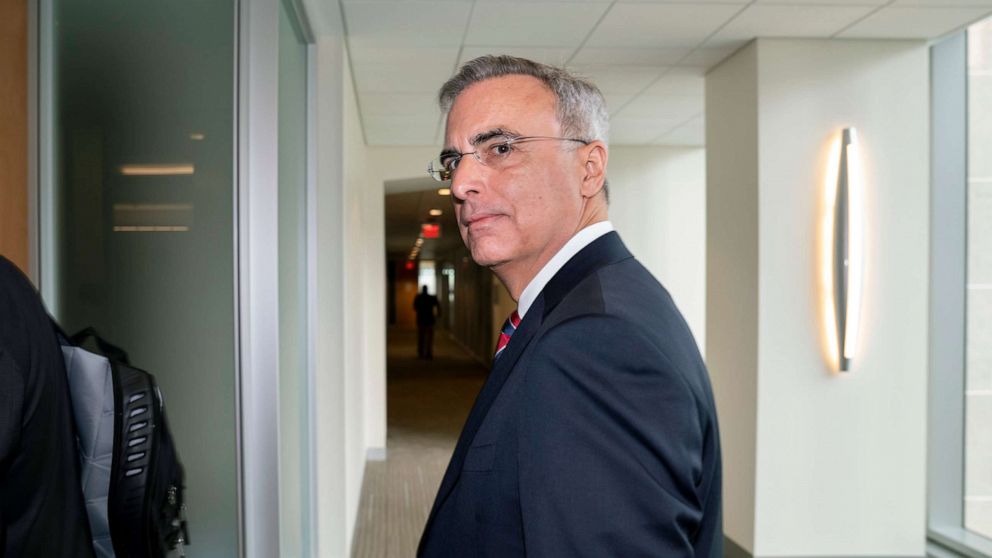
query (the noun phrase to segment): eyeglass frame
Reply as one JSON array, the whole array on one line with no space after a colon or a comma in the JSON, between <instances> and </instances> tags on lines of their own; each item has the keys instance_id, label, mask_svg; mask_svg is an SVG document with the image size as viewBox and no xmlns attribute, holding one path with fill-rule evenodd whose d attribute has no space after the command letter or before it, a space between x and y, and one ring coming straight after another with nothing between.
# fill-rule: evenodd
<instances>
[{"instance_id":1,"label":"eyeglass frame","mask_svg":"<svg viewBox=\"0 0 992 558\"><path fill-rule=\"evenodd\" d=\"M435 180L439 182L447 182L451 180L459 162L467 155L472 155L480 164L492 168L483 161L479 148L470 152L459 152L452 149L444 151L435 159L428 162L427 173ZM485 134L475 139L472 143L477 146L483 144L495 137L506 136L506 140L492 144L492 148L500 145L511 146L516 143L522 143L532 141L551 140L577 142L588 146L592 141L576 138L557 137L547 136L514 136L501 131L495 131L490 134ZM442 163L442 169L434 169L434 163L439 162L448 156L455 156L450 170Z\"/></svg>"}]
</instances>

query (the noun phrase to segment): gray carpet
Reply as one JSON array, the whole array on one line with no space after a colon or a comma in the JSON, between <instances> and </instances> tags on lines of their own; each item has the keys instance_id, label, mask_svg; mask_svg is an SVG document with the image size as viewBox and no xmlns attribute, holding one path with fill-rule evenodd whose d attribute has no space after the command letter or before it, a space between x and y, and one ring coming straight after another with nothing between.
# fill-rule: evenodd
<instances>
[{"instance_id":1,"label":"gray carpet","mask_svg":"<svg viewBox=\"0 0 992 558\"><path fill-rule=\"evenodd\" d=\"M414 556L423 527L460 431L488 371L449 339L446 332L438 331L435 337L434 360L426 361L416 359L416 330L392 328L388 333L387 374L387 460L367 462L352 554L354 558L406 558Z\"/></svg>"}]
</instances>

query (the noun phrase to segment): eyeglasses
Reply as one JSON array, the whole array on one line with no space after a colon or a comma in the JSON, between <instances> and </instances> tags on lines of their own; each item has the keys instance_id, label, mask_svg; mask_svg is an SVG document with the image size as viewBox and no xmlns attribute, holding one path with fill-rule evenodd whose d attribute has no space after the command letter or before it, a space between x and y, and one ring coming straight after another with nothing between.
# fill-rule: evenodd
<instances>
[{"instance_id":1,"label":"eyeglasses","mask_svg":"<svg viewBox=\"0 0 992 558\"><path fill-rule=\"evenodd\" d=\"M550 140L576 142L588 145L588 141L582 139L541 136L512 136L498 135L475 144L477 148L475 151L462 153L454 150L446 150L428 164L427 172L436 180L441 182L450 181L454 173L463 157L472 154L479 163L495 170L501 170L511 165L517 157L513 154L517 152L516 144L542 140Z\"/></svg>"}]
</instances>

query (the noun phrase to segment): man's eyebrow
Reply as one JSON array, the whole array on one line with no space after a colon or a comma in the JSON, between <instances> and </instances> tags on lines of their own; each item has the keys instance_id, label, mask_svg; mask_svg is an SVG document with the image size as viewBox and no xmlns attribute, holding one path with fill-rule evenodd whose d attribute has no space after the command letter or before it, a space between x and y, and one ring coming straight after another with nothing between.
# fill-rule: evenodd
<instances>
[{"instance_id":1,"label":"man's eyebrow","mask_svg":"<svg viewBox=\"0 0 992 558\"><path fill-rule=\"evenodd\" d=\"M520 135L516 133L503 128L495 128L475 135L470 142L474 147L495 137L505 136L506 137L516 137Z\"/></svg>"},{"instance_id":2,"label":"man's eyebrow","mask_svg":"<svg viewBox=\"0 0 992 558\"><path fill-rule=\"evenodd\" d=\"M508 130L504 128L496 128L479 133L472 137L469 145L476 146L489 140L495 137L504 137L511 138L520 137L519 133ZM442 150L439 156L442 159L449 156L460 156L464 153L450 147Z\"/></svg>"}]
</instances>

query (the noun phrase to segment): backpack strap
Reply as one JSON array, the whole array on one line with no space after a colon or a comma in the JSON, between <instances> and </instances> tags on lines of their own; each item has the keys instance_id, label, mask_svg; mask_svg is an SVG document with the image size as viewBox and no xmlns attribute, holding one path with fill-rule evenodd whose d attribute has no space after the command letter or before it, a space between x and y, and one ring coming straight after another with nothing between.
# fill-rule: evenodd
<instances>
[{"instance_id":1,"label":"backpack strap","mask_svg":"<svg viewBox=\"0 0 992 558\"><path fill-rule=\"evenodd\" d=\"M125 364L130 364L129 359L126 351L102 338L96 330L92 327L87 327L70 337L69 340L73 345L80 346L88 339L92 338L95 342L101 353L109 359Z\"/></svg>"}]
</instances>

